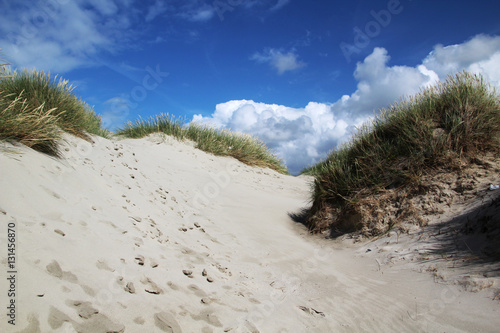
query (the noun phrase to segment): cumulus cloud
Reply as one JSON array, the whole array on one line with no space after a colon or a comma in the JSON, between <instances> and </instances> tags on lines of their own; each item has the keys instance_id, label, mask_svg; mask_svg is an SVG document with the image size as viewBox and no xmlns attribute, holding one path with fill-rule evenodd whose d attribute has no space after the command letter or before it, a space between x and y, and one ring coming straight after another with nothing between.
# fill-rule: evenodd
<instances>
[{"instance_id":1,"label":"cumulus cloud","mask_svg":"<svg viewBox=\"0 0 500 333\"><path fill-rule=\"evenodd\" d=\"M298 56L294 50L284 53L282 51L274 49L268 49L263 52L258 52L252 55L250 59L260 63L267 63L277 70L278 74L282 74L288 71L292 71L300 68L306 65L304 62L300 61Z\"/></svg>"},{"instance_id":2,"label":"cumulus cloud","mask_svg":"<svg viewBox=\"0 0 500 333\"><path fill-rule=\"evenodd\" d=\"M217 105L214 113L209 117L195 116L192 120L211 123L218 127L230 128L235 131L249 133L260 138L285 161L291 172L296 173L303 168L316 162L325 157L327 153L339 144L345 142L360 125L371 117L378 108L384 107L398 99L401 95L417 93L420 88L430 84L436 77L416 68L398 66L388 67L389 57L385 49L378 48L362 62L358 64L354 75L358 82L358 88L353 94L344 96L334 104L327 104L311 102L304 108L292 108L281 105L258 103L253 101L243 100L231 101Z\"/></svg>"},{"instance_id":3,"label":"cumulus cloud","mask_svg":"<svg viewBox=\"0 0 500 333\"><path fill-rule=\"evenodd\" d=\"M444 78L448 75L464 70L474 73L480 73L487 79L495 85L497 89L500 89L500 36L479 35L462 44L446 46L440 45L435 46L433 51L424 59L423 64L427 68L435 72L440 78Z\"/></svg>"},{"instance_id":4,"label":"cumulus cloud","mask_svg":"<svg viewBox=\"0 0 500 333\"><path fill-rule=\"evenodd\" d=\"M481 74L490 79L493 85L500 86L500 43L497 37L478 36L464 44L447 47L437 46L417 67L399 66L389 66L390 57L385 49L377 48L361 62L357 64L354 76L358 83L357 88L352 94L344 96L334 103L328 104L311 102L303 108L293 108L281 105L259 103L251 100L235 100L217 105L213 114L208 117L194 116L193 121L210 123L221 128L229 128L235 131L249 133L260 138L284 160L291 172L295 174L305 167L313 164L326 157L327 153L339 145L347 141L361 124L373 117L378 110L391 104L404 96L413 95L426 87L446 78L446 75L465 69ZM480 52L473 51L478 47L482 48Z\"/></svg>"}]
</instances>

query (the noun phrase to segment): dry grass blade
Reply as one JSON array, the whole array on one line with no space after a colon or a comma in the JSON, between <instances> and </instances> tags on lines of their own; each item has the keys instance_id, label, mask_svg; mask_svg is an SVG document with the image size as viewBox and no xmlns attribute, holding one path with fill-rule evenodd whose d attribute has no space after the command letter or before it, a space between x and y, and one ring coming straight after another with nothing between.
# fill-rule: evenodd
<instances>
[{"instance_id":1,"label":"dry grass blade","mask_svg":"<svg viewBox=\"0 0 500 333\"><path fill-rule=\"evenodd\" d=\"M101 120L89 106L72 93L74 88L61 78L52 80L49 74L37 70L30 71L10 72L5 68L6 64L1 64L0 69L0 140L12 140L17 141L39 151L53 155L58 155L57 141L61 138L61 130L90 141L90 134L107 136L108 132L101 127Z\"/></svg>"},{"instance_id":2,"label":"dry grass blade","mask_svg":"<svg viewBox=\"0 0 500 333\"><path fill-rule=\"evenodd\" d=\"M61 131L58 126L58 115L56 115L56 109L52 109L46 110L43 105L33 109L29 106L23 98L22 94L9 103L2 99L2 95L0 93L0 140L10 140L17 141L27 146L42 152L52 155L58 155L57 141L61 138Z\"/></svg>"}]
</instances>

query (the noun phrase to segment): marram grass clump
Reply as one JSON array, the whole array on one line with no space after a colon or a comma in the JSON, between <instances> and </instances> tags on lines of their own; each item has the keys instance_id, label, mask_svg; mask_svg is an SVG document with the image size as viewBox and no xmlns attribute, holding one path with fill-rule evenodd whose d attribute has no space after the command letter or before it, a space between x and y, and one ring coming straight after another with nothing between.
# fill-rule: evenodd
<instances>
[{"instance_id":1,"label":"marram grass clump","mask_svg":"<svg viewBox=\"0 0 500 333\"><path fill-rule=\"evenodd\" d=\"M362 230L367 235L375 235L395 226L392 222L383 228L375 228L364 222L361 205L379 195L382 200L391 200L389 192L398 194L392 198L408 198L419 192L419 185L423 176L441 170L449 170L460 167L463 163L489 151L499 152L500 143L500 99L496 92L485 82L482 76L463 72L453 76L449 76L445 82L424 90L415 96L403 99L381 112L373 121L361 127L350 142L333 152L323 161L303 172L315 176L312 199L313 205L308 213L307 224L311 231L318 232L330 229L342 233ZM378 206L379 211L381 206L370 202L370 207Z\"/></svg>"},{"instance_id":2,"label":"marram grass clump","mask_svg":"<svg viewBox=\"0 0 500 333\"><path fill-rule=\"evenodd\" d=\"M195 142L197 148L206 152L219 156L231 156L248 165L252 166L267 167L284 174L288 174L288 170L277 156L273 154L263 142L256 138L249 135L232 132L228 130L220 130L209 126L193 123L185 126L182 120L171 116L167 114L160 114L147 120L139 119L134 122L130 122L121 129L116 134L131 138L141 138L153 133L162 133L174 137L179 140L190 140Z\"/></svg>"},{"instance_id":3,"label":"marram grass clump","mask_svg":"<svg viewBox=\"0 0 500 333\"><path fill-rule=\"evenodd\" d=\"M15 140L39 151L58 156L58 142L63 131L90 141L88 134L94 134L102 136L108 136L108 132L101 127L101 120L89 106L72 93L74 88L61 78L52 80L49 74L35 70L29 71L25 70L11 72L5 69L5 63L0 69L0 140Z\"/></svg>"},{"instance_id":4,"label":"marram grass clump","mask_svg":"<svg viewBox=\"0 0 500 333\"><path fill-rule=\"evenodd\" d=\"M53 109L59 120L59 125L62 130L74 135L86 138L86 133L93 134L102 134L101 119L95 113L90 106L73 94L74 87L68 84L68 81L61 78L57 78L51 79L50 73L47 74L42 71L32 70L22 70L13 72L10 77L3 78L0 82L0 90L3 94L3 98L12 101L16 99L21 93L26 104L30 108L34 109L43 105L46 110Z\"/></svg>"},{"instance_id":5,"label":"marram grass clump","mask_svg":"<svg viewBox=\"0 0 500 333\"><path fill-rule=\"evenodd\" d=\"M58 126L58 118L53 109L46 109L44 105L34 108L28 106L21 93L15 99L11 101L3 96L2 92L0 92L0 140L11 140L19 142L38 151L52 155L58 155L57 141L61 138L61 132Z\"/></svg>"},{"instance_id":6,"label":"marram grass clump","mask_svg":"<svg viewBox=\"0 0 500 333\"><path fill-rule=\"evenodd\" d=\"M72 93L74 88L61 78L57 81L57 76L52 80L50 74L35 70L30 71L26 70L11 72L6 68L7 64L0 64L0 140L11 140L19 142L39 151L56 156L59 156L58 143L64 131L90 141L89 133L109 138L110 132L102 128L100 117L84 102ZM130 122L116 133L120 135L132 138L140 138L153 133L163 133L174 137L180 140L188 139L194 141L199 149L216 155L231 156L249 165L264 167L268 167L284 174L288 172L282 161L275 155L259 140L250 136L212 128L207 126L192 124L186 127L183 122L168 115L161 114L146 120L140 119L134 122Z\"/></svg>"},{"instance_id":7,"label":"marram grass clump","mask_svg":"<svg viewBox=\"0 0 500 333\"><path fill-rule=\"evenodd\" d=\"M186 137L196 143L198 148L204 151L220 156L230 156L250 166L267 167L283 174L288 174L288 170L284 165L281 159L271 152L267 146L259 139L250 135L241 133L237 133L227 130L220 130L204 125L192 123L186 128Z\"/></svg>"}]
</instances>

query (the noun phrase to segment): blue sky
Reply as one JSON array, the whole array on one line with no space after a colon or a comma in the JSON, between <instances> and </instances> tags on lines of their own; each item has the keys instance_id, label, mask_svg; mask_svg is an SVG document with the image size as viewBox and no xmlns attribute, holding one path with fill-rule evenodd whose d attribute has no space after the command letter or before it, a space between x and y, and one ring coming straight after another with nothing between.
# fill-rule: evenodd
<instances>
[{"instance_id":1,"label":"blue sky","mask_svg":"<svg viewBox=\"0 0 500 333\"><path fill-rule=\"evenodd\" d=\"M355 128L375 114L378 109L464 69L483 74L495 86L500 88L500 3L496 1L435 1L401 0L361 1L249 0L187 0L183 1L133 0L61 0L19 1L0 0L0 45L4 57L16 68L36 68L60 75L78 87L74 91L101 115L106 126L114 130L129 120L165 113L257 135L282 157L293 173L323 158L329 151L349 138Z\"/></svg>"}]
</instances>

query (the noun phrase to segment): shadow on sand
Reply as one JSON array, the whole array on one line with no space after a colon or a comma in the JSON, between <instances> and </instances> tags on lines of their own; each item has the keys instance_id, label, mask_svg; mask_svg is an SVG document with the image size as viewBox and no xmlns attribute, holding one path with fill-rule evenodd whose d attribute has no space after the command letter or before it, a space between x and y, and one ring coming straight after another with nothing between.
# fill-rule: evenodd
<instances>
[{"instance_id":1,"label":"shadow on sand","mask_svg":"<svg viewBox=\"0 0 500 333\"><path fill-rule=\"evenodd\" d=\"M456 267L467 267L472 272L483 272L490 277L500 277L500 190L494 193L487 195L479 205L446 222L439 223L426 227L424 231L432 240L433 247L429 248L429 253L449 261L451 266Z\"/></svg>"}]
</instances>

